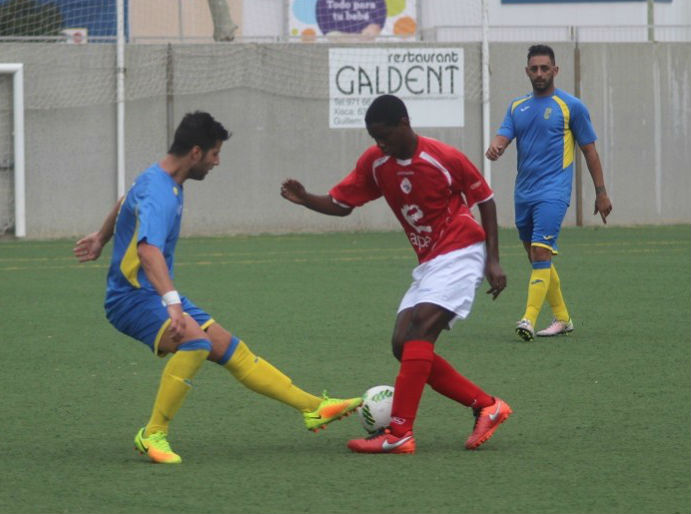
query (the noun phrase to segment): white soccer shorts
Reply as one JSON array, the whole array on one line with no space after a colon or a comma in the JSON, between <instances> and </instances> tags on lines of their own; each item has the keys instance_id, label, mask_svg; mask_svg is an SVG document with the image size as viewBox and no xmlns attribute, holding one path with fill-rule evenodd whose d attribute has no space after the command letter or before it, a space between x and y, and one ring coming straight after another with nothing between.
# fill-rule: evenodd
<instances>
[{"instance_id":1,"label":"white soccer shorts","mask_svg":"<svg viewBox=\"0 0 691 514\"><path fill-rule=\"evenodd\" d=\"M398 313L406 309L411 308L420 303L432 303L455 313L456 317L449 322L450 329L457 320L467 318L470 313L477 289L483 281L486 257L485 243L477 243L470 246L444 254L438 256L415 267L412 272L413 281L410 287L403 297L398 308Z\"/></svg>"}]
</instances>

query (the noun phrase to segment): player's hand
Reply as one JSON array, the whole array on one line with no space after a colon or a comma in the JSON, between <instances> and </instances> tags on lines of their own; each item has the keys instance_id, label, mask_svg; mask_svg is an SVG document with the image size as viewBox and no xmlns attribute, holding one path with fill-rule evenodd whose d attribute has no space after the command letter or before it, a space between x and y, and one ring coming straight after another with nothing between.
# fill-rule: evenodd
<instances>
[{"instance_id":1,"label":"player's hand","mask_svg":"<svg viewBox=\"0 0 691 514\"><path fill-rule=\"evenodd\" d=\"M492 262L488 261L486 265L485 274L491 288L486 293L492 295L492 299L495 300L498 296L505 288L507 284L507 280L506 276L498 262Z\"/></svg>"},{"instance_id":2,"label":"player's hand","mask_svg":"<svg viewBox=\"0 0 691 514\"><path fill-rule=\"evenodd\" d=\"M180 303L167 306L168 313L171 319L171 322L168 328L169 333L173 342L179 342L185 333L186 323L185 317L183 313L182 306Z\"/></svg>"},{"instance_id":3,"label":"player's hand","mask_svg":"<svg viewBox=\"0 0 691 514\"><path fill-rule=\"evenodd\" d=\"M294 179L287 179L282 184L280 192L281 196L290 201L297 204L304 204L304 197L306 193L304 186L298 181Z\"/></svg>"},{"instance_id":4,"label":"player's hand","mask_svg":"<svg viewBox=\"0 0 691 514\"><path fill-rule=\"evenodd\" d=\"M594 210L593 215L595 215L599 212L601 216L603 223L605 224L607 223L606 218L612 211L612 205L610 200L606 192L601 192L596 195L595 202L595 206Z\"/></svg>"},{"instance_id":5,"label":"player's hand","mask_svg":"<svg viewBox=\"0 0 691 514\"><path fill-rule=\"evenodd\" d=\"M98 259L102 251L103 245L99 232L94 232L77 241L75 246L73 249L73 253L79 262L84 262L96 260Z\"/></svg>"},{"instance_id":6,"label":"player's hand","mask_svg":"<svg viewBox=\"0 0 691 514\"><path fill-rule=\"evenodd\" d=\"M498 159L504 152L506 145L501 144L497 142L493 141L487 150L485 155L489 160L494 161Z\"/></svg>"}]
</instances>

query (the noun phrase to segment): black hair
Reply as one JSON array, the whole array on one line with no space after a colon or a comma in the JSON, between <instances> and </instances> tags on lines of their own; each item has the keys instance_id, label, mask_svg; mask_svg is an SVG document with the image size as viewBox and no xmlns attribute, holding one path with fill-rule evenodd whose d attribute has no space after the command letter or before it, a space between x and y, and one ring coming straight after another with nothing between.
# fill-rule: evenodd
<instances>
[{"instance_id":1,"label":"black hair","mask_svg":"<svg viewBox=\"0 0 691 514\"><path fill-rule=\"evenodd\" d=\"M200 111L195 112L186 114L176 129L173 142L170 146L169 153L178 156L186 155L194 146L199 146L204 153L215 146L220 142L226 141L231 135L225 128L208 113Z\"/></svg>"},{"instance_id":2,"label":"black hair","mask_svg":"<svg viewBox=\"0 0 691 514\"><path fill-rule=\"evenodd\" d=\"M403 101L399 98L393 95L384 95L376 98L370 105L365 116L365 122L367 126L376 123L383 123L387 125L393 126L398 124L402 118L408 117L407 109Z\"/></svg>"},{"instance_id":3,"label":"black hair","mask_svg":"<svg viewBox=\"0 0 691 514\"><path fill-rule=\"evenodd\" d=\"M538 55L549 56L553 66L555 63L555 57L553 49L550 46L542 44L531 45L528 51L527 60L529 61L532 57Z\"/></svg>"}]
</instances>

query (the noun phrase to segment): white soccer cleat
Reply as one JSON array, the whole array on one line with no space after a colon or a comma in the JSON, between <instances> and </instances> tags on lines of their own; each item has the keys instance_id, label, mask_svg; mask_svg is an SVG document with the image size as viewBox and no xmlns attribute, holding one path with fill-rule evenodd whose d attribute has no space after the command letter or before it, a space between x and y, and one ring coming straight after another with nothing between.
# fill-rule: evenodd
<instances>
[{"instance_id":1,"label":"white soccer cleat","mask_svg":"<svg viewBox=\"0 0 691 514\"><path fill-rule=\"evenodd\" d=\"M560 335L564 335L572 332L574 328L572 320L564 321L553 319L552 323L546 328L542 330L537 332L537 336L542 337L550 337Z\"/></svg>"},{"instance_id":2,"label":"white soccer cleat","mask_svg":"<svg viewBox=\"0 0 691 514\"><path fill-rule=\"evenodd\" d=\"M516 327L515 331L518 337L527 342L533 340L535 333L534 329L530 320L526 319L522 319L516 323Z\"/></svg>"}]
</instances>

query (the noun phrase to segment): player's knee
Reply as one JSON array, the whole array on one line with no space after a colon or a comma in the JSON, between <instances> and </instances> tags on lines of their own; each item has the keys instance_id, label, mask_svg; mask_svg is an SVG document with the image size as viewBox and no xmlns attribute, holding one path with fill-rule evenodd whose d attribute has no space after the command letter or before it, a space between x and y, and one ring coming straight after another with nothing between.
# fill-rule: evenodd
<instances>
[{"instance_id":1,"label":"player's knee","mask_svg":"<svg viewBox=\"0 0 691 514\"><path fill-rule=\"evenodd\" d=\"M435 315L419 315L416 313L413 317L406 333L403 343L410 340L424 340L434 342L444 328L448 327L448 321L445 316Z\"/></svg>"},{"instance_id":2,"label":"player's knee","mask_svg":"<svg viewBox=\"0 0 691 514\"><path fill-rule=\"evenodd\" d=\"M202 350L206 352L211 352L212 348L211 341L207 339L195 339L179 344L177 347L177 351L187 351Z\"/></svg>"},{"instance_id":3,"label":"player's knee","mask_svg":"<svg viewBox=\"0 0 691 514\"><path fill-rule=\"evenodd\" d=\"M553 253L552 250L541 246L537 246L533 245L530 250L530 258L531 262L537 262L550 261Z\"/></svg>"},{"instance_id":4,"label":"player's knee","mask_svg":"<svg viewBox=\"0 0 691 514\"><path fill-rule=\"evenodd\" d=\"M402 358L403 348L404 341L403 338L399 337L395 334L391 341L392 351L395 358L400 362Z\"/></svg>"}]
</instances>

